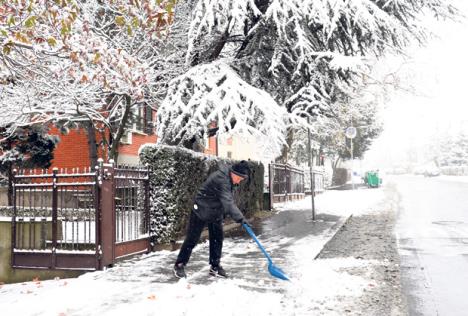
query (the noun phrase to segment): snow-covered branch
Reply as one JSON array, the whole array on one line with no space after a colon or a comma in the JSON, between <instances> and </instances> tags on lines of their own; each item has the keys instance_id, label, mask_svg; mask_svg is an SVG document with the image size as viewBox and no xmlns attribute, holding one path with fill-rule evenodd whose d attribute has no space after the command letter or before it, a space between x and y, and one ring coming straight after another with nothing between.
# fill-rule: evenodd
<instances>
[{"instance_id":1,"label":"snow-covered branch","mask_svg":"<svg viewBox=\"0 0 468 316\"><path fill-rule=\"evenodd\" d=\"M266 144L276 152L284 142L285 120L286 111L276 103L274 99L267 93L250 85L240 78L236 72L222 61L201 65L193 68L185 74L173 80L169 86L168 96L161 105L158 112L158 129L159 141L164 143L179 144L194 138L201 138L208 133L208 129L215 123L218 128L218 134L231 133L252 135L261 143Z\"/></svg>"}]
</instances>

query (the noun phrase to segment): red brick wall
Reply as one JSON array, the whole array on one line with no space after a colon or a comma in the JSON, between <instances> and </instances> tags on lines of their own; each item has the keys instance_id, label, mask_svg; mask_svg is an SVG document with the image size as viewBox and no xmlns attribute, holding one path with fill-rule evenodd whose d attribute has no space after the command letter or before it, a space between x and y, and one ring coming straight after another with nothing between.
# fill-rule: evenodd
<instances>
[{"instance_id":1,"label":"red brick wall","mask_svg":"<svg viewBox=\"0 0 468 316\"><path fill-rule=\"evenodd\" d=\"M67 135L63 135L55 128L51 128L50 134L57 135L61 138L54 152L54 157L51 168L55 167L64 168L89 167L90 163L86 131L83 129L79 129L71 130ZM137 156L140 146L146 143L156 143L157 139L157 134L149 135L137 133L132 133L132 144L120 144L119 149L119 153ZM217 141L215 136L209 138L208 147L204 149L206 154L217 155ZM98 155L106 161L107 159L107 153L104 154L100 148ZM155 118L156 114L155 112L152 117ZM101 135L95 135L99 138Z\"/></svg>"},{"instance_id":2,"label":"red brick wall","mask_svg":"<svg viewBox=\"0 0 468 316\"><path fill-rule=\"evenodd\" d=\"M51 168L77 168L90 167L89 153L87 141L87 135L84 129L79 129L71 130L67 135L63 135L55 128L51 128L50 134L57 135L61 138L54 152L54 157ZM140 146L146 143L155 143L157 139L157 135L149 135L133 133L132 138L132 144L120 144L119 149L119 153L137 156ZM104 154L101 148L98 152L98 156L106 161L107 159L107 154ZM99 138L99 134L95 136Z\"/></svg>"},{"instance_id":3,"label":"red brick wall","mask_svg":"<svg viewBox=\"0 0 468 316\"><path fill-rule=\"evenodd\" d=\"M216 136L212 136L214 137L209 137L208 142L208 146L204 151L205 154L213 155L217 155L217 143Z\"/></svg>"},{"instance_id":4,"label":"red brick wall","mask_svg":"<svg viewBox=\"0 0 468 316\"><path fill-rule=\"evenodd\" d=\"M57 135L61 138L58 143L54 152L54 157L51 168L55 167L62 168L89 167L90 165L87 137L86 133L84 129L78 129L72 130L66 135L61 134L56 128L51 128L50 134Z\"/></svg>"},{"instance_id":5,"label":"red brick wall","mask_svg":"<svg viewBox=\"0 0 468 316\"><path fill-rule=\"evenodd\" d=\"M141 145L142 145L146 143L154 143L157 141L157 137L155 134L151 135L133 133L132 138L132 144L120 144L119 149L119 153L127 154L132 155L138 155L138 151Z\"/></svg>"}]
</instances>

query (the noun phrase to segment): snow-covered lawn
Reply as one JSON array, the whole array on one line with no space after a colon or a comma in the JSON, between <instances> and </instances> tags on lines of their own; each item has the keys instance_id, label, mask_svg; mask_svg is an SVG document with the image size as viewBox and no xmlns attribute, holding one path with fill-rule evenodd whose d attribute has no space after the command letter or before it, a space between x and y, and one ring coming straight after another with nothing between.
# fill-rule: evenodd
<instances>
[{"instance_id":1,"label":"snow-covered lawn","mask_svg":"<svg viewBox=\"0 0 468 316\"><path fill-rule=\"evenodd\" d=\"M0 297L1 315L194 315L342 315L340 307L349 305L366 291L376 290L379 285L366 277L348 274L345 270L350 267L360 268L374 265L378 262L349 258L313 260L324 244L331 236L331 228L327 226L320 234L289 232L290 235L275 236L275 230L266 224L259 237L271 254L276 265L280 266L291 278L290 282L273 279L268 273L265 261L254 243L245 236L225 239L223 264L233 277L229 279L216 279L208 277L207 255L209 246L205 243L197 247L187 269L190 277L186 280L176 280L172 275L172 268L177 252L163 251L149 254L124 262L109 270L89 273L75 279L61 279L4 285L0 285ZM316 197L317 212L330 214L344 219L352 212L372 211L372 207L384 198L381 189L365 189L350 191L329 191ZM307 214L311 202L308 198L302 201L278 205L280 218L289 211ZM302 229L313 224L304 219Z\"/></svg>"}]
</instances>

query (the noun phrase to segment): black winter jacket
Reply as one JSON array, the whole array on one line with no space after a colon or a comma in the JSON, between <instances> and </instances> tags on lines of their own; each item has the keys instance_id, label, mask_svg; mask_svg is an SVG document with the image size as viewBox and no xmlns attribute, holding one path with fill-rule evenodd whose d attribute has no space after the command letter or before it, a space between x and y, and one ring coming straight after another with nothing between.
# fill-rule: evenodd
<instances>
[{"instance_id":1,"label":"black winter jacket","mask_svg":"<svg viewBox=\"0 0 468 316\"><path fill-rule=\"evenodd\" d=\"M233 184L230 175L231 168L223 166L220 169L210 174L208 178L202 184L195 198L195 202L193 210L200 219L206 222L214 222L222 220L225 214L229 215L235 222L242 220L244 216L235 204L232 191L233 191Z\"/></svg>"}]
</instances>

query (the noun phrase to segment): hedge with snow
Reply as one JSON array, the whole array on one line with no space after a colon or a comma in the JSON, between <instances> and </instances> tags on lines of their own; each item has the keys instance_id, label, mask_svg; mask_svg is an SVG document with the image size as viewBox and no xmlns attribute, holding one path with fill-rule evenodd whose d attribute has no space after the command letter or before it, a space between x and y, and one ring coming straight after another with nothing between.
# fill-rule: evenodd
<instances>
[{"instance_id":1,"label":"hedge with snow","mask_svg":"<svg viewBox=\"0 0 468 316\"><path fill-rule=\"evenodd\" d=\"M141 150L140 155L141 161L150 167L150 198L151 232L155 243L165 243L180 237L185 231L187 216L190 212L193 204L193 200L198 189L211 172L217 170L220 164L231 164L235 161L205 155L178 147L162 145L146 145ZM250 178L242 183L235 191L235 199L240 210L248 217L256 210L261 210L263 206L263 184L264 168L261 163L248 161L252 171Z\"/></svg>"}]
</instances>

